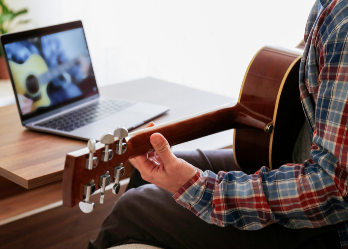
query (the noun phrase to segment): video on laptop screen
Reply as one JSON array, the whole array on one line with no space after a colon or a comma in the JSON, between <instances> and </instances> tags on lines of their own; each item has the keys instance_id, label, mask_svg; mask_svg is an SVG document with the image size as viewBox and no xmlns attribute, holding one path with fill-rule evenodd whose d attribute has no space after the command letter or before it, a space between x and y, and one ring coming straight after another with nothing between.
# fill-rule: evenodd
<instances>
[{"instance_id":1,"label":"video on laptop screen","mask_svg":"<svg viewBox=\"0 0 348 249\"><path fill-rule=\"evenodd\" d=\"M98 91L84 34L83 28L76 28L74 29L27 39L21 40L6 44L4 46L17 96L22 116L31 117L46 112L84 98L98 94Z\"/></svg>"}]
</instances>

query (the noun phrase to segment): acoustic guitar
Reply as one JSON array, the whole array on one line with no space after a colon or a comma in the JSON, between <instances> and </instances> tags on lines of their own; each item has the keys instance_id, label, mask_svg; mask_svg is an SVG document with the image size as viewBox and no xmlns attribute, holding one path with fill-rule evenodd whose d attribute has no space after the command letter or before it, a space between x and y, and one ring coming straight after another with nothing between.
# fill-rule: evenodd
<instances>
[{"instance_id":1,"label":"acoustic guitar","mask_svg":"<svg viewBox=\"0 0 348 249\"><path fill-rule=\"evenodd\" d=\"M23 64L18 64L12 61L9 61L9 65L17 92L17 93L33 100L33 103L31 111L33 111L40 107L48 107L51 103L50 99L47 93L47 86L50 81L64 74L71 68L79 64L80 57L70 60L52 68L48 68L48 67L45 61L40 55L36 54L32 54ZM70 79L70 76L64 76Z\"/></svg>"},{"instance_id":2,"label":"acoustic guitar","mask_svg":"<svg viewBox=\"0 0 348 249\"><path fill-rule=\"evenodd\" d=\"M235 160L245 173L253 173L263 166L275 168L285 163L292 162L292 153L295 142L304 121L304 116L300 100L298 79L300 59L303 51L299 49L287 49L276 47L267 46L260 49L250 63L246 72L241 89L238 102L227 105L193 116L130 133L123 128L117 128L113 134L105 134L98 143L92 140L87 143L89 147L67 154L63 176L63 206L73 207L79 203L81 210L87 213L93 211L94 205L90 200L91 194L100 188L100 202L103 202L106 186L114 181L113 192L117 193L119 189L119 180L124 171L123 166L129 159L153 150L149 137L157 131L165 136L170 145L174 145L230 129L235 129L233 147Z\"/></svg>"}]
</instances>

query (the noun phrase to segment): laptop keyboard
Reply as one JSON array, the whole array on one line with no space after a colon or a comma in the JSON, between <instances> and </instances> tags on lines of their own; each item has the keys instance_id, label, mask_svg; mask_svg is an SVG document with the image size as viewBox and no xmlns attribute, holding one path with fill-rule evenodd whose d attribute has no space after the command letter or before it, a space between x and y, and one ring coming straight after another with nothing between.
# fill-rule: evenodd
<instances>
[{"instance_id":1,"label":"laptop keyboard","mask_svg":"<svg viewBox=\"0 0 348 249\"><path fill-rule=\"evenodd\" d=\"M36 124L37 126L69 132L84 126L101 119L111 114L115 113L136 104L131 102L121 100L109 99L102 99L97 102L95 102L86 106L49 120Z\"/></svg>"}]
</instances>

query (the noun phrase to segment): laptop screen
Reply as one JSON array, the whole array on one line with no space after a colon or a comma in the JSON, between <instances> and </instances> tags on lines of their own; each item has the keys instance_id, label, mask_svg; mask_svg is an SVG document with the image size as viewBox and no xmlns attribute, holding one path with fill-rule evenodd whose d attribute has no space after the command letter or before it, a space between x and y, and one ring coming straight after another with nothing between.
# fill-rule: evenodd
<instances>
[{"instance_id":1,"label":"laptop screen","mask_svg":"<svg viewBox=\"0 0 348 249\"><path fill-rule=\"evenodd\" d=\"M98 94L98 91L89 53L82 25L70 25L68 29L66 24L35 30L42 32L25 31L21 37L16 33L16 39L7 41L3 46L16 96L22 121L67 105L72 103ZM58 29L60 26L65 28Z\"/></svg>"}]
</instances>

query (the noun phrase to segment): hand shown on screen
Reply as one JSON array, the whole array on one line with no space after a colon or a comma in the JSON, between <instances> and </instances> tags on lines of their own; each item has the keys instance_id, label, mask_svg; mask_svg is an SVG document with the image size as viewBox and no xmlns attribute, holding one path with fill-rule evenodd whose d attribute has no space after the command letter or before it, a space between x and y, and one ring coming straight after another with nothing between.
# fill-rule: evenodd
<instances>
[{"instance_id":1,"label":"hand shown on screen","mask_svg":"<svg viewBox=\"0 0 348 249\"><path fill-rule=\"evenodd\" d=\"M78 57L78 60L81 68L81 72L85 75L87 75L89 71L90 66L90 62L86 56L82 55Z\"/></svg>"},{"instance_id":2,"label":"hand shown on screen","mask_svg":"<svg viewBox=\"0 0 348 249\"><path fill-rule=\"evenodd\" d=\"M27 114L31 112L33 102L32 100L25 97L23 95L17 94L18 98L18 99L22 113L22 115L23 115Z\"/></svg>"}]
</instances>

